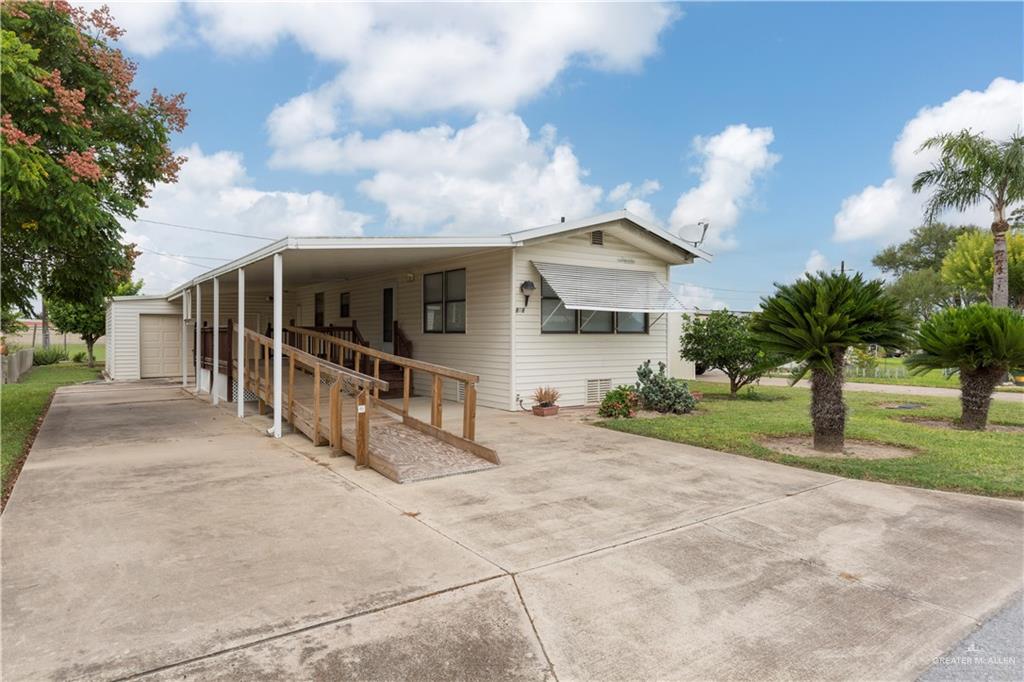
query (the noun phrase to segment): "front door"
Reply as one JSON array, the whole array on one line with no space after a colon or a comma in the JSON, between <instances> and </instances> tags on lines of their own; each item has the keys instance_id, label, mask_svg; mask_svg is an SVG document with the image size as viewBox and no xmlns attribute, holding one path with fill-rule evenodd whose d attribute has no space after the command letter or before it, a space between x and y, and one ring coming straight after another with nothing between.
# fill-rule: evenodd
<instances>
[{"instance_id":1,"label":"front door","mask_svg":"<svg viewBox=\"0 0 1024 682\"><path fill-rule=\"evenodd\" d=\"M394 353L394 343L395 295L396 288L393 286L389 286L382 289L381 305L382 335L382 350L388 353Z\"/></svg>"}]
</instances>

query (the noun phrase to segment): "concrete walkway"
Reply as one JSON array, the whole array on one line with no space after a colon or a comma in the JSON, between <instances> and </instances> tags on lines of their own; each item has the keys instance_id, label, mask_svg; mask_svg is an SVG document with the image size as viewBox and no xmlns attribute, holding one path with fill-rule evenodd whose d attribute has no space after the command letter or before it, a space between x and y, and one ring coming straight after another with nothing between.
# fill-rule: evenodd
<instances>
[{"instance_id":1,"label":"concrete walkway","mask_svg":"<svg viewBox=\"0 0 1024 682\"><path fill-rule=\"evenodd\" d=\"M854 481L706 450L610 432L573 421L481 410L478 431L503 457L497 469L408 485L398 485L369 470L354 471L350 457L332 458L298 434L275 441L261 435L262 418L241 421L172 387L144 384L78 387L60 390L3 516L3 680L144 677L162 679L750 679L912 679L998 609L1022 586L1024 506L1017 502Z\"/></svg>"},{"instance_id":2,"label":"concrete walkway","mask_svg":"<svg viewBox=\"0 0 1024 682\"><path fill-rule=\"evenodd\" d=\"M953 382L951 388L881 384L846 381L843 385L844 391L861 392L868 392L916 396L945 397L960 398L960 390ZM997 391L993 393L993 400L1013 402L1024 404L1024 393L1018 392ZM707 381L717 383L729 383L728 377L715 369L697 377L696 381ZM787 387L791 385L788 379L775 377L766 377L759 380L760 385ZM810 389L810 380L801 380L795 387Z\"/></svg>"}]
</instances>

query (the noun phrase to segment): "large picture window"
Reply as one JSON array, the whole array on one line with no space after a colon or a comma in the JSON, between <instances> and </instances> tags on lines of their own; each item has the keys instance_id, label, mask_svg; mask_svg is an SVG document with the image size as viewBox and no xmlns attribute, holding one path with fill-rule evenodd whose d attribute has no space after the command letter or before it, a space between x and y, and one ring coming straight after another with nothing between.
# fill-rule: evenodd
<instances>
[{"instance_id":1,"label":"large picture window","mask_svg":"<svg viewBox=\"0 0 1024 682\"><path fill-rule=\"evenodd\" d=\"M643 313L579 310L567 310L557 293L541 277L541 332L548 334L604 334L649 333L649 314Z\"/></svg>"},{"instance_id":2,"label":"large picture window","mask_svg":"<svg viewBox=\"0 0 1024 682\"><path fill-rule=\"evenodd\" d=\"M466 273L465 268L447 271L425 274L423 278L423 328L425 333L466 333Z\"/></svg>"}]
</instances>

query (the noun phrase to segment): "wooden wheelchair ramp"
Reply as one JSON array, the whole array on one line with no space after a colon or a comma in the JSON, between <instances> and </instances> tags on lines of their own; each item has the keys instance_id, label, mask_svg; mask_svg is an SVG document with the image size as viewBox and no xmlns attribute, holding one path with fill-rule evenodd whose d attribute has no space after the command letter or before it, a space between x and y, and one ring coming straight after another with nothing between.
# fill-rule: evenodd
<instances>
[{"instance_id":1,"label":"wooden wheelchair ramp","mask_svg":"<svg viewBox=\"0 0 1024 682\"><path fill-rule=\"evenodd\" d=\"M400 484L493 468L500 462L494 451L472 440L441 428L440 393L432 397L432 425L409 415L409 390L400 401L384 401L378 395L388 390L387 382L326 361L287 344L283 350L285 364L282 373L283 420L318 445L330 447L339 456L346 454L355 458L357 468L367 466ZM273 404L270 363L272 339L247 330L246 362L242 374L245 389L258 398L260 412ZM468 415L475 419L475 410L471 405Z\"/></svg>"}]
</instances>

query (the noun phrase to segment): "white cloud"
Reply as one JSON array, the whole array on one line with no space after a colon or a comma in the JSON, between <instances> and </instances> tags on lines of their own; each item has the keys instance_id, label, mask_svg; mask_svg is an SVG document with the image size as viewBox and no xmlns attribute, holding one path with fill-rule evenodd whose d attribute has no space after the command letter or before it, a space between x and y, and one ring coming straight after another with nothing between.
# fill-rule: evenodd
<instances>
[{"instance_id":1,"label":"white cloud","mask_svg":"<svg viewBox=\"0 0 1024 682\"><path fill-rule=\"evenodd\" d=\"M719 309L727 307L725 303L717 298L712 290L693 284L679 284L676 288L676 296L685 307L701 310L706 310Z\"/></svg>"},{"instance_id":2,"label":"white cloud","mask_svg":"<svg viewBox=\"0 0 1024 682\"><path fill-rule=\"evenodd\" d=\"M558 221L559 217L577 218L593 213L602 196L602 188L586 184L586 173L569 145L557 141L555 129L547 125L535 137L516 114L478 114L473 123L459 130L443 125L412 130L391 130L371 139L357 132L340 137L313 137L276 150L271 162L275 166L323 172L370 172L370 176L356 186L366 196L385 205L391 225L408 230L418 230L437 225L450 232L493 232ZM279 134L272 124L272 136Z\"/></svg>"},{"instance_id":3,"label":"white cloud","mask_svg":"<svg viewBox=\"0 0 1024 682\"><path fill-rule=\"evenodd\" d=\"M713 251L735 248L738 242L731 231L739 220L741 210L753 192L755 180L775 165L781 157L768 149L775 137L771 128L751 128L745 124L730 125L718 134L710 137L696 137L693 142L693 150L701 159L699 185L680 196L669 220L671 226L675 229L694 224L705 218L710 219L711 227L707 235L706 246Z\"/></svg>"},{"instance_id":4,"label":"white cloud","mask_svg":"<svg viewBox=\"0 0 1024 682\"><path fill-rule=\"evenodd\" d=\"M820 271L827 271L831 268L828 258L817 249L813 249L805 263L803 273L816 273Z\"/></svg>"},{"instance_id":5,"label":"white cloud","mask_svg":"<svg viewBox=\"0 0 1024 682\"><path fill-rule=\"evenodd\" d=\"M612 189L608 196L608 201L612 203L617 203L625 200L642 199L647 197L661 189L661 185L659 181L651 179L646 179L639 186L635 187L629 182L624 182Z\"/></svg>"},{"instance_id":6,"label":"white cloud","mask_svg":"<svg viewBox=\"0 0 1024 682\"><path fill-rule=\"evenodd\" d=\"M869 238L884 242L895 242L906 237L912 228L922 222L927 189L919 195L913 194L911 185L916 174L928 168L938 157L938 150L917 151L925 140L939 133L959 131L968 128L998 139L1007 137L1024 125L1024 83L997 77L983 92L966 90L937 106L924 108L906 124L893 146L891 156L892 176L878 185L867 186L860 192L846 198L834 218L834 237L838 242ZM947 216L948 219L987 225L992 221L990 213L983 204L962 214Z\"/></svg>"},{"instance_id":7,"label":"white cloud","mask_svg":"<svg viewBox=\"0 0 1024 682\"><path fill-rule=\"evenodd\" d=\"M179 174L179 183L158 186L139 216L151 220L275 238L284 236L361 234L369 216L345 209L342 199L318 191L307 193L259 190L251 187L241 155L227 150L206 155L197 144L178 151L189 158ZM257 248L266 241L219 235L163 226L144 222L136 222L126 226L126 241L137 243L144 254L137 260L135 276L145 278L147 293L162 293L185 280L220 263L216 258L231 259ZM191 261L205 266L199 267L182 261Z\"/></svg>"},{"instance_id":8,"label":"white cloud","mask_svg":"<svg viewBox=\"0 0 1024 682\"><path fill-rule=\"evenodd\" d=\"M236 54L270 50L282 40L290 39L319 58L339 64L339 74L319 95L330 109L345 104L360 118L385 113L419 113L457 109L472 111L509 111L549 87L561 72L574 63L605 71L634 71L656 51L659 34L682 13L671 4L576 4L572 3L447 5L443 4L251 3L202 3L194 6L201 36L216 50Z\"/></svg>"},{"instance_id":9,"label":"white cloud","mask_svg":"<svg viewBox=\"0 0 1024 682\"><path fill-rule=\"evenodd\" d=\"M118 45L131 52L148 57L153 56L178 43L187 39L188 33L182 4L174 2L81 2L75 3L90 11L104 5L109 7L117 25L124 29L126 33L118 40Z\"/></svg>"},{"instance_id":10,"label":"white cloud","mask_svg":"<svg viewBox=\"0 0 1024 682\"><path fill-rule=\"evenodd\" d=\"M641 199L630 199L625 203L624 208L631 213L646 220L651 223L663 228L663 222L656 214L651 204Z\"/></svg>"}]
</instances>

